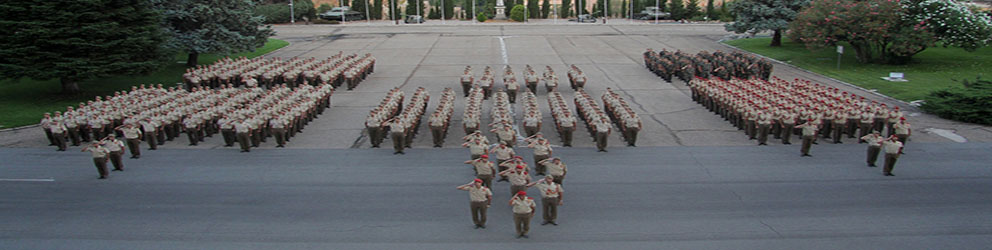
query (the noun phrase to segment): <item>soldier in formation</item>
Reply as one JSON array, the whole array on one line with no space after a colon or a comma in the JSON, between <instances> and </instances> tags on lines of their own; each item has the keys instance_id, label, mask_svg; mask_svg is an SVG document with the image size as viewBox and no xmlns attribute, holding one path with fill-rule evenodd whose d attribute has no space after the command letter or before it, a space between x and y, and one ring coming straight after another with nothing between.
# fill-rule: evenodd
<instances>
[{"instance_id":1,"label":"soldier in formation","mask_svg":"<svg viewBox=\"0 0 992 250\"><path fill-rule=\"evenodd\" d=\"M537 92L537 86L540 79L541 79L532 68L530 65L526 65L524 73L524 77L526 88L532 93L536 94Z\"/></svg>"},{"instance_id":2,"label":"soldier in formation","mask_svg":"<svg viewBox=\"0 0 992 250\"><path fill-rule=\"evenodd\" d=\"M479 87L483 90L483 99L488 100L492 96L493 92L494 79L494 75L493 71L491 67L487 66L484 70L483 75L478 82Z\"/></svg>"},{"instance_id":3,"label":"soldier in formation","mask_svg":"<svg viewBox=\"0 0 992 250\"><path fill-rule=\"evenodd\" d=\"M552 176L549 175L539 181L528 184L528 187L534 187L538 189L541 195L542 201L543 220L542 225L551 224L557 226L556 222L558 207L563 204L562 197L563 199L563 190L560 184L554 181Z\"/></svg>"},{"instance_id":4,"label":"soldier in formation","mask_svg":"<svg viewBox=\"0 0 992 250\"><path fill-rule=\"evenodd\" d=\"M431 116L428 123L432 132L433 141L434 147L442 147L445 137L446 137L450 122L454 109L455 93L453 89L449 88L445 88L442 92L439 103L435 111Z\"/></svg>"},{"instance_id":5,"label":"soldier in formation","mask_svg":"<svg viewBox=\"0 0 992 250\"><path fill-rule=\"evenodd\" d=\"M390 135L392 139L395 152L393 154L404 154L404 148L410 148L413 140L419 129L420 121L423 115L426 111L427 105L429 102L429 95L424 87L419 87L410 98L410 101L400 114L390 120Z\"/></svg>"},{"instance_id":6,"label":"soldier in formation","mask_svg":"<svg viewBox=\"0 0 992 250\"><path fill-rule=\"evenodd\" d=\"M514 118L511 113L507 93L498 90L494 98L494 103L491 112L491 118L493 122L489 125L491 128L490 132L495 134L499 142L505 144L510 147L514 147L517 135L514 129Z\"/></svg>"},{"instance_id":7,"label":"soldier in formation","mask_svg":"<svg viewBox=\"0 0 992 250\"><path fill-rule=\"evenodd\" d=\"M833 88L803 80L788 81L773 77L770 81L732 79L728 81L716 78L697 78L689 82L695 100L711 111L723 117L739 128L743 129L748 138L757 139L760 145L765 145L769 134L782 139L783 144L789 144L789 133L802 133L795 129L803 124L810 123L817 128L817 138L828 138L835 143L841 143L845 133L849 137L860 138L875 130L888 126L885 122L890 119L903 120L902 112L892 112L883 104ZM895 130L902 125L898 122L890 126ZM890 118L890 114L898 117Z\"/></svg>"},{"instance_id":8,"label":"soldier in formation","mask_svg":"<svg viewBox=\"0 0 992 250\"><path fill-rule=\"evenodd\" d=\"M694 77L708 78L712 76L725 80L731 80L732 78L769 80L773 66L768 60L748 54L739 52L726 53L719 50L713 53L702 51L694 55L678 51L673 52L665 50L657 51L649 49L644 53L645 66L657 75L668 82L675 76L688 83Z\"/></svg>"},{"instance_id":9,"label":"soldier in formation","mask_svg":"<svg viewBox=\"0 0 992 250\"><path fill-rule=\"evenodd\" d=\"M496 166L493 162L489 161L488 155L481 155L479 158L466 161L463 163L472 165L476 173L476 178L482 181L483 186L491 188L492 186L492 179L498 174Z\"/></svg>"},{"instance_id":10,"label":"soldier in formation","mask_svg":"<svg viewBox=\"0 0 992 250\"><path fill-rule=\"evenodd\" d=\"M582 90L577 90L574 101L576 106L577 113L581 114L580 118L585 122L590 133L594 138L599 152L606 152L608 137L612 129L612 123L608 115L600 109L593 98L589 94Z\"/></svg>"},{"instance_id":11,"label":"soldier in formation","mask_svg":"<svg viewBox=\"0 0 992 250\"><path fill-rule=\"evenodd\" d=\"M572 64L567 74L570 83L570 87L574 90L578 90L583 89L587 79L584 73L576 65Z\"/></svg>"},{"instance_id":12,"label":"soldier in formation","mask_svg":"<svg viewBox=\"0 0 992 250\"><path fill-rule=\"evenodd\" d=\"M516 75L508 64L505 68L505 72L503 78L506 93L508 96L509 103L514 104L517 96L518 91L520 86L516 79Z\"/></svg>"},{"instance_id":13,"label":"soldier in formation","mask_svg":"<svg viewBox=\"0 0 992 250\"><path fill-rule=\"evenodd\" d=\"M545 165L541 164L542 161L548 159L552 156L553 150L548 140L544 138L542 134L538 133L531 137L526 138L526 142L528 143L528 147L533 148L535 173L538 175L546 175Z\"/></svg>"},{"instance_id":14,"label":"soldier in formation","mask_svg":"<svg viewBox=\"0 0 992 250\"><path fill-rule=\"evenodd\" d=\"M399 88L394 88L389 91L377 107L371 110L365 122L366 130L369 136L373 148L378 148L384 139L386 134L386 130L390 124L386 122L392 119L402 111L402 106L404 94Z\"/></svg>"},{"instance_id":15,"label":"soldier in formation","mask_svg":"<svg viewBox=\"0 0 992 250\"><path fill-rule=\"evenodd\" d=\"M552 92L557 91L558 83L559 83L558 78L554 71L550 66L546 66L546 69L543 76L544 77L544 81L547 92Z\"/></svg>"},{"instance_id":16,"label":"soldier in formation","mask_svg":"<svg viewBox=\"0 0 992 250\"><path fill-rule=\"evenodd\" d=\"M464 71L464 72L461 76L460 81L463 91L464 97L468 97L470 93L470 91L474 86L474 77L472 73L472 67L467 65Z\"/></svg>"},{"instance_id":17,"label":"soldier in formation","mask_svg":"<svg viewBox=\"0 0 992 250\"><path fill-rule=\"evenodd\" d=\"M524 132L527 137L531 137L540 131L543 121L542 113L539 108L536 95L532 92L529 91L524 93L524 111L523 115L522 120L524 127Z\"/></svg>"},{"instance_id":18,"label":"soldier in formation","mask_svg":"<svg viewBox=\"0 0 992 250\"><path fill-rule=\"evenodd\" d=\"M889 136L886 140L882 142L882 149L885 155L884 162L883 174L886 176L895 176L892 173L895 164L899 157L902 152L903 147L903 143L898 140L897 136Z\"/></svg>"},{"instance_id":19,"label":"soldier in formation","mask_svg":"<svg viewBox=\"0 0 992 250\"><path fill-rule=\"evenodd\" d=\"M562 141L564 147L571 147L573 133L577 125L575 117L572 114L570 109L561 94L557 92L549 92L548 99L549 105L556 128Z\"/></svg>"},{"instance_id":20,"label":"soldier in formation","mask_svg":"<svg viewBox=\"0 0 992 250\"><path fill-rule=\"evenodd\" d=\"M479 131L481 124L481 116L482 104L484 97L484 91L478 87L474 87L466 99L466 105L464 110L462 122L464 131L466 135L469 135Z\"/></svg>"},{"instance_id":21,"label":"soldier in formation","mask_svg":"<svg viewBox=\"0 0 992 250\"><path fill-rule=\"evenodd\" d=\"M491 203L493 194L490 188L484 185L483 184L483 180L479 179L474 179L474 181L457 187L458 190L468 191L470 200L470 210L472 214L472 218L476 229L480 228L484 228L487 220L487 210Z\"/></svg>"},{"instance_id":22,"label":"soldier in formation","mask_svg":"<svg viewBox=\"0 0 992 250\"><path fill-rule=\"evenodd\" d=\"M626 142L631 147L636 146L636 142L638 133L642 128L642 123L638 115L633 111L625 100L618 93L614 92L611 88L607 88L606 92L602 97L605 110L610 119L615 122L617 126L621 131Z\"/></svg>"}]
</instances>

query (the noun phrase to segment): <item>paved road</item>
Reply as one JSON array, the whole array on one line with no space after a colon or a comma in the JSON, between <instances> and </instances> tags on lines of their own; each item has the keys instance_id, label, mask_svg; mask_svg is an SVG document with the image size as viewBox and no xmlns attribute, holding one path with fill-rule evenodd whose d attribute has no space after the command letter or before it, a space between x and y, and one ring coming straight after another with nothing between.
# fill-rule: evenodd
<instances>
[{"instance_id":1,"label":"paved road","mask_svg":"<svg viewBox=\"0 0 992 250\"><path fill-rule=\"evenodd\" d=\"M0 189L0 249L356 249L448 249L472 247L499 249L518 246L581 249L688 249L987 249L992 240L992 170L988 164L990 143L947 144L911 144L895 172L898 177L882 177L878 168L867 168L861 163L862 145L819 145L813 148L814 158L799 158L796 148L783 146L663 147L616 148L607 153L595 153L589 148L569 148L556 151L570 165L559 227L535 225L530 240L514 240L509 208L504 203L509 197L507 184L498 182L488 230L472 230L466 194L453 188L471 179L471 169L461 163L465 149L414 149L405 156L395 156L387 149L310 149L258 150L246 155L232 151L164 149L137 160L127 160L127 172L113 172L110 180L98 180L86 153L60 153L45 149L0 149Z\"/></svg>"}]
</instances>

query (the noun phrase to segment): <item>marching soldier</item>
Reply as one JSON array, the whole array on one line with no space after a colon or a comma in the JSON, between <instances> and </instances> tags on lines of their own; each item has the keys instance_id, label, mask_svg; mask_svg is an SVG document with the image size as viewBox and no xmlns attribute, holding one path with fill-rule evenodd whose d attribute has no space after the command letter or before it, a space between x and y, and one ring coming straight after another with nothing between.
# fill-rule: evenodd
<instances>
[{"instance_id":1,"label":"marching soldier","mask_svg":"<svg viewBox=\"0 0 992 250\"><path fill-rule=\"evenodd\" d=\"M462 144L463 147L467 147L470 149L471 159L477 159L481 157L489 154L489 146L481 141L480 139L473 139L472 141L468 142Z\"/></svg>"},{"instance_id":2,"label":"marching soldier","mask_svg":"<svg viewBox=\"0 0 992 250\"><path fill-rule=\"evenodd\" d=\"M517 234L517 238L528 238L527 234L529 230L530 219L533 217L535 210L535 204L532 198L526 196L526 191L518 191L511 199L509 203L514 214L514 222Z\"/></svg>"},{"instance_id":3,"label":"marching soldier","mask_svg":"<svg viewBox=\"0 0 992 250\"><path fill-rule=\"evenodd\" d=\"M471 70L471 66L466 66L466 67L462 76L461 77L461 85L463 90L464 96L464 97L468 97L470 93L470 91L474 84L474 77L472 74Z\"/></svg>"},{"instance_id":4,"label":"marching soldier","mask_svg":"<svg viewBox=\"0 0 992 250\"><path fill-rule=\"evenodd\" d=\"M248 121L240 119L234 124L237 140L241 148L241 152L250 152L251 135L252 133L251 128Z\"/></svg>"},{"instance_id":5,"label":"marching soldier","mask_svg":"<svg viewBox=\"0 0 992 250\"><path fill-rule=\"evenodd\" d=\"M896 136L891 136L881 144L885 154L883 173L886 176L893 176L892 171L897 160L899 156L902 151L903 145Z\"/></svg>"},{"instance_id":6,"label":"marching soldier","mask_svg":"<svg viewBox=\"0 0 992 250\"><path fill-rule=\"evenodd\" d=\"M533 148L535 166L535 171L537 175L546 175L546 170L544 165L539 163L551 157L553 150L548 140L543 137L544 136L539 133L533 136L526 139L528 143L528 147Z\"/></svg>"},{"instance_id":7,"label":"marching soldier","mask_svg":"<svg viewBox=\"0 0 992 250\"><path fill-rule=\"evenodd\" d=\"M480 158L472 160L465 161L464 164L469 164L473 166L476 173L476 178L482 181L483 186L491 188L492 182L493 177L498 174L496 168L492 162L488 160L488 155L482 155Z\"/></svg>"},{"instance_id":8,"label":"marching soldier","mask_svg":"<svg viewBox=\"0 0 992 250\"><path fill-rule=\"evenodd\" d=\"M861 137L860 139L868 143L867 156L866 160L869 167L876 167L876 163L879 153L881 149L881 144L885 139L877 131L873 131L871 134Z\"/></svg>"},{"instance_id":9,"label":"marching soldier","mask_svg":"<svg viewBox=\"0 0 992 250\"><path fill-rule=\"evenodd\" d=\"M57 151L65 151L67 147L66 137L66 133L67 129L63 124L55 120L53 120L48 124L49 134L50 132L54 143L57 147Z\"/></svg>"},{"instance_id":10,"label":"marching soldier","mask_svg":"<svg viewBox=\"0 0 992 250\"><path fill-rule=\"evenodd\" d=\"M530 65L526 65L525 74L525 78L524 76L526 88L527 87L529 89L530 93L536 94L537 92L537 87L539 80L540 79L536 73L531 67Z\"/></svg>"},{"instance_id":11,"label":"marching soldier","mask_svg":"<svg viewBox=\"0 0 992 250\"><path fill-rule=\"evenodd\" d=\"M121 140L116 139L114 134L110 134L103 140L101 140L101 146L105 147L109 152L108 156L114 168L112 171L123 171L124 166L122 161L122 157L124 153L124 144Z\"/></svg>"},{"instance_id":12,"label":"marching soldier","mask_svg":"<svg viewBox=\"0 0 992 250\"><path fill-rule=\"evenodd\" d=\"M560 184L553 181L553 177L549 175L540 181L528 184L528 187L537 187L540 192L542 199L543 217L544 221L542 225L551 224L557 226L556 220L557 216L557 207L562 205L563 192Z\"/></svg>"},{"instance_id":13,"label":"marching soldier","mask_svg":"<svg viewBox=\"0 0 992 250\"><path fill-rule=\"evenodd\" d=\"M895 135L899 142L904 146L907 142L908 138L911 134L911 127L909 123L907 123L905 117L900 117L900 121L891 125L894 129ZM902 151L899 152L902 154Z\"/></svg>"},{"instance_id":14,"label":"marching soldier","mask_svg":"<svg viewBox=\"0 0 992 250\"><path fill-rule=\"evenodd\" d=\"M403 151L406 146L405 144L407 135L406 126L402 121L394 118L389 121L393 121L390 124L390 136L392 139L394 150L394 154L405 154Z\"/></svg>"},{"instance_id":15,"label":"marching soldier","mask_svg":"<svg viewBox=\"0 0 992 250\"><path fill-rule=\"evenodd\" d=\"M99 144L101 142L95 142L90 145L86 147L81 150L83 152L90 151L92 156L93 161L97 169L100 176L99 179L106 179L109 173L106 165L107 161L107 157L110 152L108 149Z\"/></svg>"},{"instance_id":16,"label":"marching soldier","mask_svg":"<svg viewBox=\"0 0 992 250\"><path fill-rule=\"evenodd\" d=\"M468 191L470 200L470 208L472 215L473 222L476 229L485 227L487 216L486 216L488 207L491 205L492 197L492 191L487 187L483 185L483 180L479 179L475 179L472 183L462 185L457 187L458 190Z\"/></svg>"},{"instance_id":17,"label":"marching soldier","mask_svg":"<svg viewBox=\"0 0 992 250\"><path fill-rule=\"evenodd\" d=\"M141 132L134 124L128 123L118 127L117 129L122 132L127 143L128 148L131 154L131 158L134 159L140 158L141 153L140 152Z\"/></svg>"},{"instance_id":18,"label":"marching soldier","mask_svg":"<svg viewBox=\"0 0 992 250\"><path fill-rule=\"evenodd\" d=\"M545 159L537 164L544 166L548 173L547 177L552 177L552 181L558 184L563 184L563 180L567 172L567 167L558 156L553 158Z\"/></svg>"},{"instance_id":19,"label":"marching soldier","mask_svg":"<svg viewBox=\"0 0 992 250\"><path fill-rule=\"evenodd\" d=\"M814 119L809 119L807 122L798 126L801 130L802 139L801 156L804 157L812 157L809 153L810 148L816 136L816 132L818 129Z\"/></svg>"},{"instance_id":20,"label":"marching soldier","mask_svg":"<svg viewBox=\"0 0 992 250\"><path fill-rule=\"evenodd\" d=\"M501 176L506 176L510 183L510 193L513 194L525 190L527 185L532 181L531 177L523 165L517 165L516 167L497 173Z\"/></svg>"}]
</instances>

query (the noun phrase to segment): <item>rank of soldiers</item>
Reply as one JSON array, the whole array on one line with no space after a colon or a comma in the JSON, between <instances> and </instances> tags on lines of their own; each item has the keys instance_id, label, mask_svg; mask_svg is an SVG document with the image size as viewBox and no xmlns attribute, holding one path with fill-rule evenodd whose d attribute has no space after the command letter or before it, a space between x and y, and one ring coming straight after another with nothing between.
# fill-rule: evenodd
<instances>
[{"instance_id":1,"label":"rank of soldiers","mask_svg":"<svg viewBox=\"0 0 992 250\"><path fill-rule=\"evenodd\" d=\"M572 64L569 68L567 75L570 83L570 87L574 90L583 89L587 79L584 73L576 65Z\"/></svg>"},{"instance_id":2,"label":"rank of soldiers","mask_svg":"<svg viewBox=\"0 0 992 250\"><path fill-rule=\"evenodd\" d=\"M842 137L846 134L848 138L863 138L874 131L880 133L888 127L888 136L893 136L904 144L910 133L910 127L899 107L889 108L886 104L868 100L861 96L844 92L839 89L799 79L788 81L773 77L770 81L732 79L728 81L716 78L705 79L700 77L689 82L693 100L729 121L735 126L744 131L748 138L758 140L759 145L766 145L769 134L777 139L781 139L783 144L790 144L790 135L797 134L803 137L802 154L807 157L810 145L817 137L828 138L834 143L842 143Z\"/></svg>"},{"instance_id":3,"label":"rank of soldiers","mask_svg":"<svg viewBox=\"0 0 992 250\"><path fill-rule=\"evenodd\" d=\"M567 103L559 92L555 91L548 93L548 102L552 114L552 118L555 123L558 132L562 141L564 147L570 147L572 142L573 134L577 125L575 117L573 116Z\"/></svg>"},{"instance_id":4,"label":"rank of soldiers","mask_svg":"<svg viewBox=\"0 0 992 250\"><path fill-rule=\"evenodd\" d=\"M609 87L606 92L602 97L603 102L607 114L616 124L621 131L625 140L629 146L636 146L636 141L638 133L642 128L642 123L639 117L629 106L622 96L615 92Z\"/></svg>"},{"instance_id":5,"label":"rank of soldiers","mask_svg":"<svg viewBox=\"0 0 992 250\"><path fill-rule=\"evenodd\" d=\"M527 137L533 136L539 132L541 128L543 121L543 117L538 105L538 101L537 97L534 93L530 91L526 91L523 95L524 103L524 111L523 115L522 122L524 126L524 132Z\"/></svg>"},{"instance_id":6,"label":"rank of soldiers","mask_svg":"<svg viewBox=\"0 0 992 250\"><path fill-rule=\"evenodd\" d=\"M491 110L491 117L492 123L489 124L491 129L490 132L494 133L499 142L513 148L515 144L516 138L516 132L514 129L515 120L511 112L511 108L508 95L501 89L495 93L493 100L493 106Z\"/></svg>"},{"instance_id":7,"label":"rank of soldiers","mask_svg":"<svg viewBox=\"0 0 992 250\"><path fill-rule=\"evenodd\" d=\"M390 123L389 128L389 134L392 139L394 150L394 154L404 154L404 148L410 148L415 137L419 129L421 119L425 112L429 101L429 94L423 87L419 87L412 95L409 102L406 107L402 110L400 114L386 121Z\"/></svg>"},{"instance_id":8,"label":"rank of soldiers","mask_svg":"<svg viewBox=\"0 0 992 250\"><path fill-rule=\"evenodd\" d=\"M466 135L472 134L480 130L481 121L482 101L483 103L484 94L481 87L474 87L469 90L470 94L467 96L462 122L463 128Z\"/></svg>"},{"instance_id":9,"label":"rank of soldiers","mask_svg":"<svg viewBox=\"0 0 992 250\"><path fill-rule=\"evenodd\" d=\"M580 117L586 124L590 134L593 137L599 151L604 152L606 151L608 137L612 129L612 123L610 118L606 113L602 111L591 96L583 90L579 89L575 94L574 102L576 106L576 110L580 115Z\"/></svg>"},{"instance_id":10,"label":"rank of soldiers","mask_svg":"<svg viewBox=\"0 0 992 250\"><path fill-rule=\"evenodd\" d=\"M710 53L705 50L693 55L679 51L672 52L667 50L656 51L649 49L643 54L646 67L667 82L671 82L673 76L678 78L685 82L689 82L695 77L708 78L712 76L729 81L733 77L744 79L756 78L768 80L771 75L773 67L772 63L762 58L758 58L752 55L739 52L726 53L721 51Z\"/></svg>"},{"instance_id":11,"label":"rank of soldiers","mask_svg":"<svg viewBox=\"0 0 992 250\"><path fill-rule=\"evenodd\" d=\"M365 123L368 135L373 148L378 148L386 136L386 130L389 125L387 122L401 112L403 103L404 93L398 88L394 88L389 91L377 107L373 108L370 112Z\"/></svg>"},{"instance_id":12,"label":"rank of soldiers","mask_svg":"<svg viewBox=\"0 0 992 250\"><path fill-rule=\"evenodd\" d=\"M432 132L433 141L434 147L442 147L446 136L454 110L455 93L452 88L445 88L442 92L439 103L434 112L429 119L428 125L429 125Z\"/></svg>"},{"instance_id":13,"label":"rank of soldiers","mask_svg":"<svg viewBox=\"0 0 992 250\"><path fill-rule=\"evenodd\" d=\"M313 58L294 58L283 60L279 58L267 59L260 57L250 59L242 57L236 59L224 58L210 65L201 65L196 68L187 69L187 71L183 76L183 82L188 91L195 87L216 88L229 84L238 87L242 86L271 88L276 85L283 84L291 88L304 84L320 85L327 82L337 89L344 84L350 90L354 89L358 84L374 71L375 58L368 53L362 56L354 55L344 55L340 52L334 56L321 60Z\"/></svg>"}]
</instances>

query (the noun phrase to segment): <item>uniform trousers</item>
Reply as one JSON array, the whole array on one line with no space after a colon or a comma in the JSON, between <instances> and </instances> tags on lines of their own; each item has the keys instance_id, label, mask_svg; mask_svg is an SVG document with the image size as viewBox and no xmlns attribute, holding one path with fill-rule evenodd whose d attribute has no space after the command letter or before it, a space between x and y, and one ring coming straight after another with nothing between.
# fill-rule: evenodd
<instances>
[{"instance_id":1,"label":"uniform trousers","mask_svg":"<svg viewBox=\"0 0 992 250\"><path fill-rule=\"evenodd\" d=\"M140 157L140 140L137 138L127 138L126 141L128 147L132 156L132 158L136 158Z\"/></svg>"},{"instance_id":2,"label":"uniform trousers","mask_svg":"<svg viewBox=\"0 0 992 250\"><path fill-rule=\"evenodd\" d=\"M883 173L890 174L891 174L892 171L897 160L900 154L896 153L885 153L885 161L884 166Z\"/></svg>"},{"instance_id":3,"label":"uniform trousers","mask_svg":"<svg viewBox=\"0 0 992 250\"><path fill-rule=\"evenodd\" d=\"M543 175L547 174L546 173L546 167L545 165L540 163L542 161L551 157L547 154L539 155L535 154L534 157L534 162L535 170L536 174Z\"/></svg>"},{"instance_id":4,"label":"uniform trousers","mask_svg":"<svg viewBox=\"0 0 992 250\"><path fill-rule=\"evenodd\" d=\"M809 153L810 148L812 144L815 139L815 136L811 135L806 135L802 136L802 144L801 151L802 155L808 155Z\"/></svg>"},{"instance_id":5,"label":"uniform trousers","mask_svg":"<svg viewBox=\"0 0 992 250\"><path fill-rule=\"evenodd\" d=\"M486 216L488 205L487 201L470 201L470 207L472 215L473 223L478 226L483 226L486 224L487 216Z\"/></svg>"},{"instance_id":6,"label":"uniform trousers","mask_svg":"<svg viewBox=\"0 0 992 250\"><path fill-rule=\"evenodd\" d=\"M637 135L640 129L641 128L633 127L628 127L622 132L624 132L626 140L627 140L628 146L636 146Z\"/></svg>"},{"instance_id":7,"label":"uniform trousers","mask_svg":"<svg viewBox=\"0 0 992 250\"><path fill-rule=\"evenodd\" d=\"M275 138L277 143L277 146L284 146L286 139L286 132L285 128L271 128L271 132Z\"/></svg>"},{"instance_id":8,"label":"uniform trousers","mask_svg":"<svg viewBox=\"0 0 992 250\"><path fill-rule=\"evenodd\" d=\"M534 213L514 213L514 222L517 234L523 236L521 235L526 235L529 231L530 220Z\"/></svg>"},{"instance_id":9,"label":"uniform trousers","mask_svg":"<svg viewBox=\"0 0 992 250\"><path fill-rule=\"evenodd\" d=\"M792 133L795 127L794 124L783 123L783 129L780 136L783 144L791 144L790 140L791 140Z\"/></svg>"},{"instance_id":10,"label":"uniform trousers","mask_svg":"<svg viewBox=\"0 0 992 250\"><path fill-rule=\"evenodd\" d=\"M574 127L561 127L559 131L562 139L563 146L567 147L571 147L574 129Z\"/></svg>"},{"instance_id":11,"label":"uniform trousers","mask_svg":"<svg viewBox=\"0 0 992 250\"><path fill-rule=\"evenodd\" d=\"M543 197L542 200L543 216L544 222L554 222L557 217L557 208L559 200L559 197Z\"/></svg>"},{"instance_id":12,"label":"uniform trousers","mask_svg":"<svg viewBox=\"0 0 992 250\"><path fill-rule=\"evenodd\" d=\"M250 150L250 136L248 132L240 132L236 134L237 140L241 148L242 152L249 152Z\"/></svg>"},{"instance_id":13,"label":"uniform trousers","mask_svg":"<svg viewBox=\"0 0 992 250\"><path fill-rule=\"evenodd\" d=\"M105 178L109 173L106 165L107 161L107 157L106 156L104 157L95 157L94 156L93 161L101 177Z\"/></svg>"},{"instance_id":14,"label":"uniform trousers","mask_svg":"<svg viewBox=\"0 0 992 250\"><path fill-rule=\"evenodd\" d=\"M492 182L493 176L490 174L477 174L477 178L481 180L482 180L482 185L488 188L492 188Z\"/></svg>"},{"instance_id":15,"label":"uniform trousers","mask_svg":"<svg viewBox=\"0 0 992 250\"><path fill-rule=\"evenodd\" d=\"M609 132L601 132L597 131L596 134L596 142L598 150L603 151L605 151L607 147L607 144Z\"/></svg>"},{"instance_id":16,"label":"uniform trousers","mask_svg":"<svg viewBox=\"0 0 992 250\"><path fill-rule=\"evenodd\" d=\"M880 152L881 147L879 146L869 146L867 150L867 156L866 160L868 165L874 167Z\"/></svg>"},{"instance_id":17,"label":"uniform trousers","mask_svg":"<svg viewBox=\"0 0 992 250\"><path fill-rule=\"evenodd\" d=\"M406 133L401 132L397 132L393 131L395 132L391 132L391 136L393 143L393 145L395 152L402 153L405 146L406 137Z\"/></svg>"},{"instance_id":18,"label":"uniform trousers","mask_svg":"<svg viewBox=\"0 0 992 250\"><path fill-rule=\"evenodd\" d=\"M108 156L109 156L111 162L114 167L115 170L123 170L124 166L123 167L122 157L124 153L123 149L115 151L111 151Z\"/></svg>"}]
</instances>

